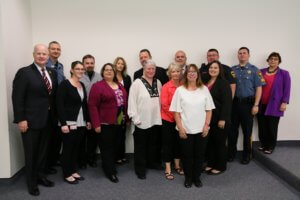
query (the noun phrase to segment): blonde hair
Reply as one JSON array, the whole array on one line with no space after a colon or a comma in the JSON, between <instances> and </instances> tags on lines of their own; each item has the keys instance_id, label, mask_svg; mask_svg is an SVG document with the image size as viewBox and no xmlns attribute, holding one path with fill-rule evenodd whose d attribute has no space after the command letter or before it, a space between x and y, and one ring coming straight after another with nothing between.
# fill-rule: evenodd
<instances>
[{"instance_id":1,"label":"blonde hair","mask_svg":"<svg viewBox=\"0 0 300 200\"><path fill-rule=\"evenodd\" d=\"M171 78L171 74L172 70L176 69L174 70L180 70L178 71L182 72L182 69L180 65L176 63L170 63L168 67L167 74L170 80Z\"/></svg>"}]
</instances>

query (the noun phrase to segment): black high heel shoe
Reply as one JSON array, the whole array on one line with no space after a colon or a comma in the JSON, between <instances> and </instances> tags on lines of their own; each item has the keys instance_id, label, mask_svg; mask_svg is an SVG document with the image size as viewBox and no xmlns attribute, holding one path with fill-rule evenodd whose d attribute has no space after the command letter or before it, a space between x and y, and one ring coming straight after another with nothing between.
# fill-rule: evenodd
<instances>
[{"instance_id":1,"label":"black high heel shoe","mask_svg":"<svg viewBox=\"0 0 300 200\"><path fill-rule=\"evenodd\" d=\"M110 181L114 183L118 183L119 181L119 180L116 175L111 175L108 177Z\"/></svg>"}]
</instances>

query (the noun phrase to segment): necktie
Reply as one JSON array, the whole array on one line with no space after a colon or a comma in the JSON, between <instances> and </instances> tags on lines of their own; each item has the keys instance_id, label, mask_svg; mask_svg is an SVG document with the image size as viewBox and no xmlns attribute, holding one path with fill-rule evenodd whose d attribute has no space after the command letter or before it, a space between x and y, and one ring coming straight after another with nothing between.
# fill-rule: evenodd
<instances>
[{"instance_id":1,"label":"necktie","mask_svg":"<svg viewBox=\"0 0 300 200\"><path fill-rule=\"evenodd\" d=\"M47 77L45 71L44 67L42 70L42 73L43 79L45 83L49 94L51 94L52 88L50 82Z\"/></svg>"}]
</instances>

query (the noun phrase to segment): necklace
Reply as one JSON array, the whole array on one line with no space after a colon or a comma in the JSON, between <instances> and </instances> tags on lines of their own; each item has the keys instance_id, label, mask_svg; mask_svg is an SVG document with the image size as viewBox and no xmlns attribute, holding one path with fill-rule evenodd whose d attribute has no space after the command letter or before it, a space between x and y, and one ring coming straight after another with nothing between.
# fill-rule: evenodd
<instances>
[{"instance_id":1,"label":"necklace","mask_svg":"<svg viewBox=\"0 0 300 200\"><path fill-rule=\"evenodd\" d=\"M269 68L268 66L267 71L269 74L275 73L278 69L278 67L277 67L273 70L271 72L270 67Z\"/></svg>"}]
</instances>

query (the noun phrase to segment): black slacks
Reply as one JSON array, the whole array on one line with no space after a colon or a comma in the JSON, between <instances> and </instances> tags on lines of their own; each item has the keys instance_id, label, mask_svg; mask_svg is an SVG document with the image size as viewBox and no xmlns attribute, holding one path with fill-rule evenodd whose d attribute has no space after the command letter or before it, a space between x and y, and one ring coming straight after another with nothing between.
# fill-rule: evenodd
<instances>
[{"instance_id":1,"label":"black slacks","mask_svg":"<svg viewBox=\"0 0 300 200\"><path fill-rule=\"evenodd\" d=\"M64 177L66 178L70 176L77 171L78 167L78 158L79 146L83 138L84 132L86 131L86 127L77 127L77 129L75 130L70 130L70 132L66 134L62 133L63 148L61 158L61 164L63 172Z\"/></svg>"},{"instance_id":2,"label":"black slacks","mask_svg":"<svg viewBox=\"0 0 300 200\"><path fill-rule=\"evenodd\" d=\"M116 174L116 168L115 163L116 157L116 153L118 149L119 144L118 143L118 131L119 125L103 125L102 123L101 128L101 133L97 133L98 143L100 148L102 163L102 167L104 172L106 176L110 176Z\"/></svg>"},{"instance_id":3,"label":"black slacks","mask_svg":"<svg viewBox=\"0 0 300 200\"><path fill-rule=\"evenodd\" d=\"M47 165L46 167L48 168L52 167L56 165L60 158L60 153L62 145L62 138L61 133L60 126L54 125L52 127L51 137L50 138L49 151Z\"/></svg>"},{"instance_id":4,"label":"black slacks","mask_svg":"<svg viewBox=\"0 0 300 200\"><path fill-rule=\"evenodd\" d=\"M146 173L146 167L149 166L149 167L153 166L158 163L157 162L157 138L159 129L157 126L153 126L147 129L141 129L136 126L135 125L135 130L133 134L134 138L134 161L135 173L138 175L145 175Z\"/></svg>"},{"instance_id":5,"label":"black slacks","mask_svg":"<svg viewBox=\"0 0 300 200\"><path fill-rule=\"evenodd\" d=\"M244 102L240 102L234 99L233 103L231 131L229 132L228 141L228 157L233 158L235 157L237 150L237 146L236 148L239 131L239 127L241 124L243 135L243 159L250 158L252 148L251 145L251 139L253 124L253 115L251 114L252 106L253 108L253 103Z\"/></svg>"},{"instance_id":6,"label":"black slacks","mask_svg":"<svg viewBox=\"0 0 300 200\"><path fill-rule=\"evenodd\" d=\"M78 162L79 166L83 166L87 164L88 163L95 163L97 160L97 156L96 152L97 148L97 134L94 129L90 129L92 130L86 130L80 144L79 151L79 158Z\"/></svg>"},{"instance_id":7,"label":"black slacks","mask_svg":"<svg viewBox=\"0 0 300 200\"><path fill-rule=\"evenodd\" d=\"M22 137L25 157L25 164L26 178L27 184L29 191L37 187L37 180L40 178L45 178L45 174L44 173L46 165L48 152L49 142L51 135L51 123L49 118L47 124L43 129L33 129L29 128L25 133L21 133Z\"/></svg>"},{"instance_id":8,"label":"black slacks","mask_svg":"<svg viewBox=\"0 0 300 200\"><path fill-rule=\"evenodd\" d=\"M118 138L119 144L120 144L118 149L117 151L116 160L120 160L125 158L125 153L126 149L125 145L126 139L126 126L127 128L126 124L122 124L124 125L120 125L118 129Z\"/></svg>"},{"instance_id":9,"label":"black slacks","mask_svg":"<svg viewBox=\"0 0 300 200\"><path fill-rule=\"evenodd\" d=\"M227 149L226 142L228 135L228 125L226 121L225 127L224 129L220 129L217 124L211 124L209 133L208 137L207 148L207 166L217 170L222 171L226 170L227 158Z\"/></svg>"},{"instance_id":10,"label":"black slacks","mask_svg":"<svg viewBox=\"0 0 300 200\"><path fill-rule=\"evenodd\" d=\"M180 140L178 131L175 129L176 125L176 123L174 122L169 122L165 120L162 120L162 133L161 131L162 137L162 158L163 162L170 162L174 159L179 159L180 157Z\"/></svg>"},{"instance_id":11,"label":"black slacks","mask_svg":"<svg viewBox=\"0 0 300 200\"><path fill-rule=\"evenodd\" d=\"M268 150L272 150L275 148L277 140L278 127L280 119L280 117L270 116L268 116L264 115L266 109L266 105L262 105L261 109L262 109L260 113L257 115L258 123L259 138L262 147Z\"/></svg>"},{"instance_id":12,"label":"black slacks","mask_svg":"<svg viewBox=\"0 0 300 200\"><path fill-rule=\"evenodd\" d=\"M181 147L182 162L183 168L186 178L197 180L200 177L205 154L206 145L207 141L207 137L202 137L202 133L197 133L199 134L187 134L187 139L180 139Z\"/></svg>"}]
</instances>

